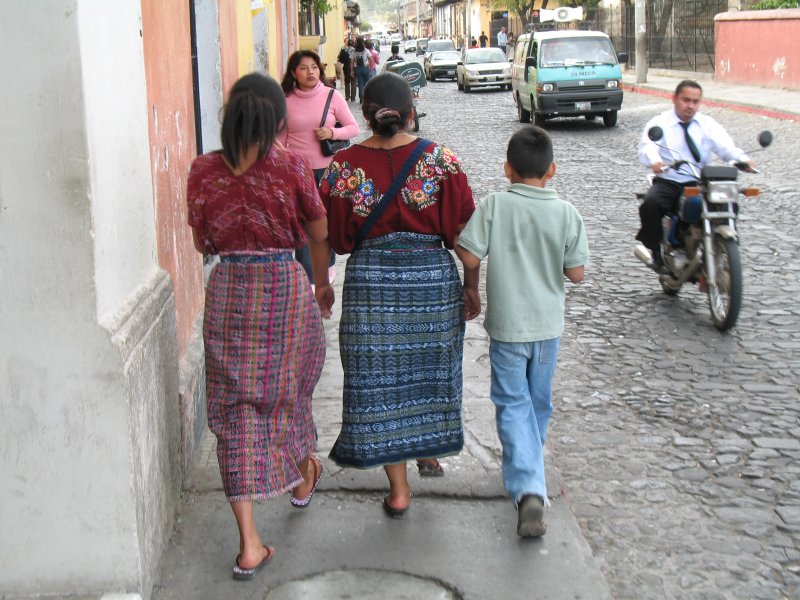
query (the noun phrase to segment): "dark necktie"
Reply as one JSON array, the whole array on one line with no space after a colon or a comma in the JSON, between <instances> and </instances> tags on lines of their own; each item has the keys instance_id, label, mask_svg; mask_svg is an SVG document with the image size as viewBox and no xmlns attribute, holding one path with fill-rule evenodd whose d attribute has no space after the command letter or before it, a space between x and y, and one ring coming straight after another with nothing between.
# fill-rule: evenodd
<instances>
[{"instance_id":1,"label":"dark necktie","mask_svg":"<svg viewBox=\"0 0 800 600\"><path fill-rule=\"evenodd\" d=\"M701 159L701 155L694 141L690 135L688 131L689 123L680 122L679 124L683 129L686 142L689 149L696 162L700 163Z\"/></svg>"}]
</instances>

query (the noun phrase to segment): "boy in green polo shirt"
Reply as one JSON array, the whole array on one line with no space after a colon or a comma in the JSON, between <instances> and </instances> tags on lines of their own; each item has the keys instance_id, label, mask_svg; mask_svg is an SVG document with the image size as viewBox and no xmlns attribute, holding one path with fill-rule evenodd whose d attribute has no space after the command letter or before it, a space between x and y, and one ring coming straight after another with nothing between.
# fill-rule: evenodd
<instances>
[{"instance_id":1,"label":"boy in green polo shirt","mask_svg":"<svg viewBox=\"0 0 800 600\"><path fill-rule=\"evenodd\" d=\"M545 534L544 506L548 505L543 455L548 423L552 410L552 379L555 371L560 337L564 328L565 277L575 284L582 281L589 256L587 240L581 216L571 203L559 199L554 190L544 187L556 172L551 139L542 128L526 127L513 134L509 142L504 173L512 184L507 191L492 193L481 202L460 235L456 250L465 267L475 267L487 256L487 307L484 326L490 337L491 397L496 407L496 423L503 450L503 484L518 508L517 534L524 537L539 537Z\"/></svg>"}]
</instances>

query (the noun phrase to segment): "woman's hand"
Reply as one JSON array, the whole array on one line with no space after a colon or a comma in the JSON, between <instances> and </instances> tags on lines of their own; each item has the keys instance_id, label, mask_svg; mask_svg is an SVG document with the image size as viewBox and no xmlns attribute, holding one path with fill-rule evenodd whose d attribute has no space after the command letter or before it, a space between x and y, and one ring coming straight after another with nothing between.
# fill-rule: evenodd
<instances>
[{"instance_id":1,"label":"woman's hand","mask_svg":"<svg viewBox=\"0 0 800 600\"><path fill-rule=\"evenodd\" d=\"M331 128L321 127L314 130L316 136L318 140L333 139L333 131Z\"/></svg>"},{"instance_id":2,"label":"woman's hand","mask_svg":"<svg viewBox=\"0 0 800 600\"><path fill-rule=\"evenodd\" d=\"M330 319L332 315L332 309L335 299L335 295L333 287L329 284L322 286L315 286L315 296L322 318L326 319Z\"/></svg>"}]
</instances>

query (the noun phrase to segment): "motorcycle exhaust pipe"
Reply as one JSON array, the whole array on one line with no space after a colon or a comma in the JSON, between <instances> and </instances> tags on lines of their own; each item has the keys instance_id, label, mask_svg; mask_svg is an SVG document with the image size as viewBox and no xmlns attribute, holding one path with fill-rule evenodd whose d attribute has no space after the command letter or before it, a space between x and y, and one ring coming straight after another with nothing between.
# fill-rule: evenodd
<instances>
[{"instance_id":1,"label":"motorcycle exhaust pipe","mask_svg":"<svg viewBox=\"0 0 800 600\"><path fill-rule=\"evenodd\" d=\"M642 244L638 244L634 250L634 254L640 261L646 265L650 265L652 262L652 255L650 250Z\"/></svg>"}]
</instances>

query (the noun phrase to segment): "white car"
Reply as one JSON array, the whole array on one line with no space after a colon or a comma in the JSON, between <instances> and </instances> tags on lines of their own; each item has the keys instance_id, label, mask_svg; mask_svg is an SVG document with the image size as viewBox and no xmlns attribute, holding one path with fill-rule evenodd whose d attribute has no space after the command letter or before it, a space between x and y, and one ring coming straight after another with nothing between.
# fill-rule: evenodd
<instances>
[{"instance_id":1,"label":"white car","mask_svg":"<svg viewBox=\"0 0 800 600\"><path fill-rule=\"evenodd\" d=\"M504 87L511 91L512 83L512 66L505 54L498 48L471 48L465 50L457 67L457 85L458 89L468 93L473 89L481 87Z\"/></svg>"},{"instance_id":2,"label":"white car","mask_svg":"<svg viewBox=\"0 0 800 600\"><path fill-rule=\"evenodd\" d=\"M411 40L406 40L404 44L404 53L412 53L416 52L416 39L409 39Z\"/></svg>"},{"instance_id":3,"label":"white car","mask_svg":"<svg viewBox=\"0 0 800 600\"><path fill-rule=\"evenodd\" d=\"M456 67L460 59L460 53L454 50L449 51L437 51L426 54L423 64L423 69L428 80L434 81L438 78L456 79Z\"/></svg>"}]
</instances>

